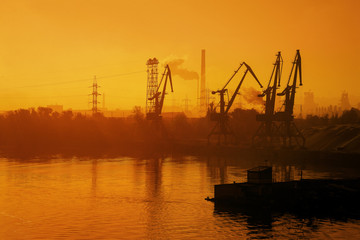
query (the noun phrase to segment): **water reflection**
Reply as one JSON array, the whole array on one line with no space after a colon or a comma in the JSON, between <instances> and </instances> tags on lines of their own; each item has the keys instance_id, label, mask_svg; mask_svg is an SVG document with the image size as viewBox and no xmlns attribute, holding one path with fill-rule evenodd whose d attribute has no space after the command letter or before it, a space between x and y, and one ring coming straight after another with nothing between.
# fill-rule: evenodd
<instances>
[{"instance_id":1,"label":"water reflection","mask_svg":"<svg viewBox=\"0 0 360 240\"><path fill-rule=\"evenodd\" d=\"M180 156L155 156L151 158L138 158L122 157L109 159L91 158L50 159L26 161L1 159L0 167L0 239L22 239L24 235L28 239L57 239L61 238L76 239L186 239L254 239L259 238L294 239L309 238L324 239L324 232L331 237L351 232L352 236L360 236L359 221L350 218L338 219L327 216L303 216L293 213L277 213L264 208L254 209L235 209L218 206L203 200L207 196L213 196L213 184L240 182L246 181L246 170L259 165L273 164L275 181L283 181L299 178L302 169L305 176L322 178L330 175L329 167L322 168L306 164L302 165L296 162L277 163L269 161L250 161L241 157L236 158ZM342 169L346 176L349 172L345 169ZM334 231L329 233L328 229Z\"/></svg>"},{"instance_id":2,"label":"water reflection","mask_svg":"<svg viewBox=\"0 0 360 240\"><path fill-rule=\"evenodd\" d=\"M270 238L279 239L332 239L331 235L339 235L346 239L346 235L352 236L352 239L356 239L359 235L359 230L346 225L352 225L355 220L341 218L312 216L299 216L291 214L274 212L270 209L262 208L257 209L253 208L249 209L233 208L215 205L214 212L214 217L220 219L220 221L237 227L246 226L246 234L248 239L266 239ZM345 225L348 231L345 235L340 235ZM323 229L329 229L333 228L331 232L327 232Z\"/></svg>"},{"instance_id":3,"label":"water reflection","mask_svg":"<svg viewBox=\"0 0 360 240\"><path fill-rule=\"evenodd\" d=\"M226 159L222 159L219 157L207 157L207 169L209 174L208 175L212 180L219 179L220 179L220 183L223 184L228 182L228 180L227 175L228 177L227 168L227 163Z\"/></svg>"},{"instance_id":4,"label":"water reflection","mask_svg":"<svg viewBox=\"0 0 360 240\"><path fill-rule=\"evenodd\" d=\"M97 159L93 159L92 162L91 174L92 178L91 192L93 197L95 198L96 196L97 180L97 167L98 161Z\"/></svg>"},{"instance_id":5,"label":"water reflection","mask_svg":"<svg viewBox=\"0 0 360 240\"><path fill-rule=\"evenodd\" d=\"M162 189L162 170L164 158L156 158L152 159L146 160L145 167L145 188L146 194L145 199L145 209L147 228L146 234L148 239L153 239L161 232L163 236L166 236L166 231L163 224L163 220L165 219L164 215L166 215L166 209L164 205L164 199Z\"/></svg>"}]
</instances>

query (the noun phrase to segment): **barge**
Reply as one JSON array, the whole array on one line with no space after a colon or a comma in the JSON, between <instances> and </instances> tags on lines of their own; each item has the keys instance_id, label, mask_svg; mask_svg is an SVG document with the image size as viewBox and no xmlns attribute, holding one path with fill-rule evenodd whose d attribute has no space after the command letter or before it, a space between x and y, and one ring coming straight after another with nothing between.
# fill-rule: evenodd
<instances>
[{"instance_id":1,"label":"barge","mask_svg":"<svg viewBox=\"0 0 360 240\"><path fill-rule=\"evenodd\" d=\"M276 210L307 212L310 213L315 211L345 213L360 217L360 178L354 179L303 179L295 181L279 182L273 182L272 177L272 167L263 166L247 170L248 181L243 183L222 184L214 186L214 198L207 197L206 200L215 202L216 205L221 206L240 208L247 208L251 207L260 208L266 208Z\"/></svg>"}]
</instances>

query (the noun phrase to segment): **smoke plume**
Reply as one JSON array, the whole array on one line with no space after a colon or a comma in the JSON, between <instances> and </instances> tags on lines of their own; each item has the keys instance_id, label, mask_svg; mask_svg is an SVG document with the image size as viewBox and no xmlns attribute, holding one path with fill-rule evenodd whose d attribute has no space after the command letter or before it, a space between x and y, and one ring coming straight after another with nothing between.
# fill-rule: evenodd
<instances>
[{"instance_id":1,"label":"smoke plume","mask_svg":"<svg viewBox=\"0 0 360 240\"><path fill-rule=\"evenodd\" d=\"M241 94L244 100L249 104L254 106L263 105L264 105L265 102L264 102L263 98L259 97L258 98L258 94L261 94L261 92L257 90L252 87L248 87L250 88L244 88L244 89Z\"/></svg>"},{"instance_id":2,"label":"smoke plume","mask_svg":"<svg viewBox=\"0 0 360 240\"><path fill-rule=\"evenodd\" d=\"M199 79L199 75L196 71L192 71L182 67L181 65L183 64L185 60L183 59L174 59L166 62L165 64L168 64L173 75L177 75L185 80L197 80Z\"/></svg>"}]
</instances>

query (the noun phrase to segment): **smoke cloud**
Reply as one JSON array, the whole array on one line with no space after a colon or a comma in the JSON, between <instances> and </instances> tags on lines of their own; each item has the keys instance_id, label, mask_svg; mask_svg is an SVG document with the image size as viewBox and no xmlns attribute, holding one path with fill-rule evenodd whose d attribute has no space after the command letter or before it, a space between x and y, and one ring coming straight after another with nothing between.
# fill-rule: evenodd
<instances>
[{"instance_id":1,"label":"smoke cloud","mask_svg":"<svg viewBox=\"0 0 360 240\"><path fill-rule=\"evenodd\" d=\"M262 92L255 89L252 87L248 88L244 88L244 89L241 94L243 98L248 104L256 106L260 105L264 105L265 101L260 97L258 97L258 94L262 94L260 93Z\"/></svg>"},{"instance_id":2,"label":"smoke cloud","mask_svg":"<svg viewBox=\"0 0 360 240\"><path fill-rule=\"evenodd\" d=\"M165 64L168 64L173 75L177 75L185 80L197 80L199 79L199 75L196 71L192 71L182 67L181 65L183 64L185 60L183 59L174 59L166 62Z\"/></svg>"}]
</instances>

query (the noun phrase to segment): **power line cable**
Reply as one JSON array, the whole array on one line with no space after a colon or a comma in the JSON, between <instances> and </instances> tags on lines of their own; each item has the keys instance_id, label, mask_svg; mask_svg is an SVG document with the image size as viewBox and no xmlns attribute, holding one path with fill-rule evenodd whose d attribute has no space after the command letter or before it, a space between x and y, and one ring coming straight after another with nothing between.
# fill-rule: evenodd
<instances>
[{"instance_id":1,"label":"power line cable","mask_svg":"<svg viewBox=\"0 0 360 240\"><path fill-rule=\"evenodd\" d=\"M89 95L87 94L84 94L80 95L68 95L52 96L22 96L6 97L0 97L0 99L39 99L56 98L65 98L80 97L84 97Z\"/></svg>"},{"instance_id":2,"label":"power line cable","mask_svg":"<svg viewBox=\"0 0 360 240\"><path fill-rule=\"evenodd\" d=\"M94 80L91 78L85 78L83 79L72 80L66 81L56 82L50 83L38 84L30 85L15 87L13 88L20 88L18 89L25 88L33 88L40 87L53 86L66 84L89 81ZM122 76L132 75L140 73L144 73L146 71L138 71L134 72L124 73L111 75L100 77L96 77L99 79L105 79L117 77Z\"/></svg>"}]
</instances>

